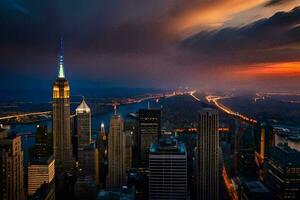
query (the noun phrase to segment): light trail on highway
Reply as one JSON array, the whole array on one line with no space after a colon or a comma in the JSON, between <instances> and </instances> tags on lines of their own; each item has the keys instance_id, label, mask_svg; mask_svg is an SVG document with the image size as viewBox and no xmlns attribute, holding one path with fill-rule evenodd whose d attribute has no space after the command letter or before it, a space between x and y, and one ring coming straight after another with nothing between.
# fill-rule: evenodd
<instances>
[{"instance_id":1,"label":"light trail on highway","mask_svg":"<svg viewBox=\"0 0 300 200\"><path fill-rule=\"evenodd\" d=\"M195 100L200 102L200 99L194 95L196 92L196 90L189 92L189 95L193 97Z\"/></svg>"},{"instance_id":2,"label":"light trail on highway","mask_svg":"<svg viewBox=\"0 0 300 200\"><path fill-rule=\"evenodd\" d=\"M244 121L256 124L257 122L257 120L251 118L241 114L237 112L232 111L232 110L221 103L220 104L219 100L228 98L232 98L229 96L222 96L224 97L218 96L213 96L209 95L205 97L208 102L212 103L219 109L228 114L232 116L237 117Z\"/></svg>"},{"instance_id":3,"label":"light trail on highway","mask_svg":"<svg viewBox=\"0 0 300 200\"><path fill-rule=\"evenodd\" d=\"M226 170L224 166L223 165L222 174L222 178L223 176L224 183L229 195L232 198L230 199L237 200L238 200L238 196L237 191L236 191L233 183L230 178L229 178Z\"/></svg>"},{"instance_id":4,"label":"light trail on highway","mask_svg":"<svg viewBox=\"0 0 300 200\"><path fill-rule=\"evenodd\" d=\"M0 117L0 120L5 120L15 118L25 117L27 116L42 115L47 115L51 114L52 111L47 111L43 112L37 112L27 113L23 114L13 115L2 117Z\"/></svg>"}]
</instances>

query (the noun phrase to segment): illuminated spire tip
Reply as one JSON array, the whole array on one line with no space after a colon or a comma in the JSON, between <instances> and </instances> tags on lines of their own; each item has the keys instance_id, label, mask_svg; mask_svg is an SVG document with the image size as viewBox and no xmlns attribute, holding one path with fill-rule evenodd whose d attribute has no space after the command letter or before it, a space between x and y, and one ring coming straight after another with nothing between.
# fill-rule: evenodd
<instances>
[{"instance_id":1,"label":"illuminated spire tip","mask_svg":"<svg viewBox=\"0 0 300 200\"><path fill-rule=\"evenodd\" d=\"M61 78L65 78L64 69L64 62L63 47L63 38L61 37L60 45L60 49L59 62L59 72L58 77Z\"/></svg>"}]
</instances>

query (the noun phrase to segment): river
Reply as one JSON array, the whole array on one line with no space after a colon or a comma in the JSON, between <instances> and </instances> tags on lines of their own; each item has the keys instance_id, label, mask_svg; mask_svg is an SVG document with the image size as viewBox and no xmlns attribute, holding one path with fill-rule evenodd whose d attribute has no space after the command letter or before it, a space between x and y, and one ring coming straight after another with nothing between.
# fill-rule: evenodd
<instances>
[{"instance_id":1,"label":"river","mask_svg":"<svg viewBox=\"0 0 300 200\"><path fill-rule=\"evenodd\" d=\"M25 166L27 166L29 149L30 148L35 144L35 136L36 126L39 124L46 124L48 128L48 131L51 131L52 124L51 120L48 120L48 121L36 123L11 125L10 128L10 132L14 132L22 136L22 149L24 152L24 162ZM149 100L141 102L130 104L122 105L117 108L117 113L121 115L122 117L126 119L126 115L137 111L140 109L149 107L148 106L148 101L152 108L153 107L160 107L160 104L155 102L155 100ZM99 115L92 116L92 128L93 132L95 132L95 130L99 130L102 122L106 125L105 126L106 132L108 132L109 126L109 122L110 118L113 113L113 110L111 111L99 116ZM97 135L93 134L94 139Z\"/></svg>"}]
</instances>

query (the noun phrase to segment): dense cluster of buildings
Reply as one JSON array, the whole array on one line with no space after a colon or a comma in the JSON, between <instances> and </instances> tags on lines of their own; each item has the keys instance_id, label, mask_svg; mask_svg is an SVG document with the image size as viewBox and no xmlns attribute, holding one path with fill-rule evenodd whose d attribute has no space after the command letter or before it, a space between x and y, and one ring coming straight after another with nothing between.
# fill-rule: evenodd
<instances>
[{"instance_id":1,"label":"dense cluster of buildings","mask_svg":"<svg viewBox=\"0 0 300 200\"><path fill-rule=\"evenodd\" d=\"M52 131L49 132L46 125L38 125L36 129L35 144L30 151L26 179L24 174L23 152L21 146L21 137L10 133L4 129L0 128L0 199L7 200L38 199L121 199L182 200L190 199L203 200L232 199L300 199L300 152L284 144L273 145L266 136L266 131L262 129L259 139L259 151L257 150L253 130L242 125L236 126L235 134L230 140L234 144L232 148L234 158L231 164L234 176L239 177L255 176L258 159L263 160L261 180L251 180L241 181L237 188L232 187L238 181L233 181L228 178L224 162L225 148L221 148L220 140L227 140L223 135L220 139L219 112L212 108L204 108L199 112L197 122L198 128L195 146L191 150L173 134L165 134L162 130L161 109L140 109L133 124L128 123L116 110L110 119L108 135L102 122L96 139L92 140L91 123L91 110L84 98L76 110L75 117L71 119L70 102L70 87L64 73L63 64L63 52L59 58L59 74L53 86L53 96Z\"/></svg>"}]
</instances>

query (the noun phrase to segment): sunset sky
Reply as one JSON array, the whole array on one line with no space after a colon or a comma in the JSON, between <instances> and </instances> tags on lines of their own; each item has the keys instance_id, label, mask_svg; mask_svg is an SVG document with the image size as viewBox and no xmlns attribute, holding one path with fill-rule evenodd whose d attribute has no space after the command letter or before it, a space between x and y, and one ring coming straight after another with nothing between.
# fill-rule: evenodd
<instances>
[{"instance_id":1,"label":"sunset sky","mask_svg":"<svg viewBox=\"0 0 300 200\"><path fill-rule=\"evenodd\" d=\"M300 6L300 0L160 0L46 0L42 1L32 0L0 0L0 89L49 88L55 78L58 70L58 60L59 38L63 35L65 43L65 65L66 77L71 81L71 86L79 88L110 87L173 88L181 86L188 86L197 88L201 90L225 90L238 89L275 91L276 90L295 90L300 91Z\"/></svg>"}]
</instances>

